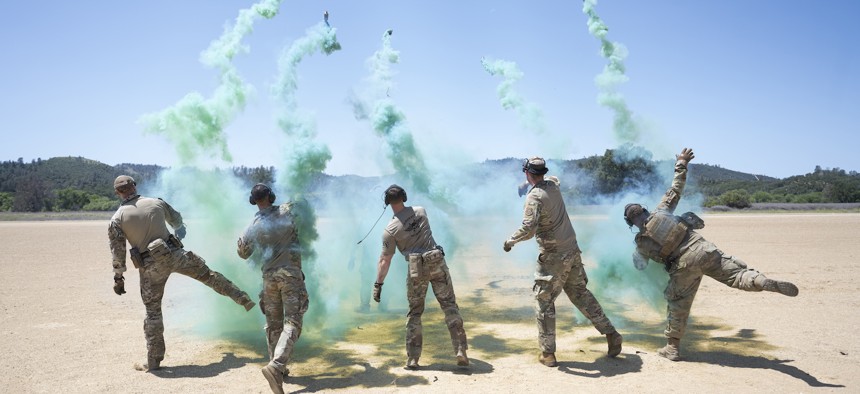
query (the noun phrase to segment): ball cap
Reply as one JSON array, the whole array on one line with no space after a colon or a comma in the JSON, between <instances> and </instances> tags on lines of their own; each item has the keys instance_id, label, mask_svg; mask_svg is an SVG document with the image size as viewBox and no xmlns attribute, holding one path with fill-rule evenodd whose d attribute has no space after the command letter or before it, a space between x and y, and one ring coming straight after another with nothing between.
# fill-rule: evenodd
<instances>
[{"instance_id":1,"label":"ball cap","mask_svg":"<svg viewBox=\"0 0 860 394\"><path fill-rule=\"evenodd\" d=\"M546 163L544 159L540 157L532 157L523 161L523 170L536 175L543 175L548 172L548 168L546 167Z\"/></svg>"},{"instance_id":2,"label":"ball cap","mask_svg":"<svg viewBox=\"0 0 860 394\"><path fill-rule=\"evenodd\" d=\"M115 179L114 184L114 188L117 189L124 186L131 184L132 185L136 185L136 184L135 180L131 177L126 175L120 175Z\"/></svg>"}]
</instances>

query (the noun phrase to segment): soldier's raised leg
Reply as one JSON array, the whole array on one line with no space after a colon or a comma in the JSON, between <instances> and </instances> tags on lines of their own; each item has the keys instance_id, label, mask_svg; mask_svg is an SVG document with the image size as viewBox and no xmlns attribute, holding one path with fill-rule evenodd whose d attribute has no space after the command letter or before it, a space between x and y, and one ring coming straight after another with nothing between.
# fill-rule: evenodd
<instances>
[{"instance_id":1,"label":"soldier's raised leg","mask_svg":"<svg viewBox=\"0 0 860 394\"><path fill-rule=\"evenodd\" d=\"M190 277L202 283L211 288L219 294L229 297L238 304L243 306L248 312L255 304L247 293L239 288L231 281L218 272L210 269L206 264L204 259L190 251L176 251L174 256L178 255L178 259L179 263L176 272Z\"/></svg>"}]
</instances>

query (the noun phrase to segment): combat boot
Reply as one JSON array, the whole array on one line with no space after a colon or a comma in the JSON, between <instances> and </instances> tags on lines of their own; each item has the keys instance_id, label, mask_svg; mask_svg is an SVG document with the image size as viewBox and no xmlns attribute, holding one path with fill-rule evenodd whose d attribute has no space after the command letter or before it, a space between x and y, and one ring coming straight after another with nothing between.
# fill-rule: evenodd
<instances>
[{"instance_id":1,"label":"combat boot","mask_svg":"<svg viewBox=\"0 0 860 394\"><path fill-rule=\"evenodd\" d=\"M457 365L460 366L468 366L469 364L469 360L466 354L466 350L463 348L459 348L457 354L456 353Z\"/></svg>"},{"instance_id":2,"label":"combat boot","mask_svg":"<svg viewBox=\"0 0 860 394\"><path fill-rule=\"evenodd\" d=\"M419 368L418 359L419 358L408 358L408 360L405 366L405 369L412 370L416 370Z\"/></svg>"},{"instance_id":3,"label":"combat boot","mask_svg":"<svg viewBox=\"0 0 860 394\"><path fill-rule=\"evenodd\" d=\"M793 284L789 282L769 279L765 279L761 285L762 290L774 292L777 292L784 295L792 297L797 296L799 292L798 288Z\"/></svg>"},{"instance_id":4,"label":"combat boot","mask_svg":"<svg viewBox=\"0 0 860 394\"><path fill-rule=\"evenodd\" d=\"M279 370L275 367L270 364L264 367L260 370L268 382L273 393L278 394L284 394L283 385L284 377L284 373Z\"/></svg>"},{"instance_id":5,"label":"combat boot","mask_svg":"<svg viewBox=\"0 0 860 394\"><path fill-rule=\"evenodd\" d=\"M621 335L616 331L611 332L613 333L606 334L606 337L608 345L608 356L613 358L617 356L621 352L623 339Z\"/></svg>"},{"instance_id":6,"label":"combat boot","mask_svg":"<svg viewBox=\"0 0 860 394\"><path fill-rule=\"evenodd\" d=\"M244 294L236 300L234 301L238 304L242 305L246 310L247 311L249 311L256 305L247 294Z\"/></svg>"},{"instance_id":7,"label":"combat boot","mask_svg":"<svg viewBox=\"0 0 860 394\"><path fill-rule=\"evenodd\" d=\"M539 362L544 365L548 367L556 367L558 364L554 353L552 353L542 352L540 357L539 358Z\"/></svg>"},{"instance_id":8,"label":"combat boot","mask_svg":"<svg viewBox=\"0 0 860 394\"><path fill-rule=\"evenodd\" d=\"M679 348L680 344L680 339L670 337L667 341L667 345L657 351L659 355L672 361L677 361L681 360Z\"/></svg>"},{"instance_id":9,"label":"combat boot","mask_svg":"<svg viewBox=\"0 0 860 394\"><path fill-rule=\"evenodd\" d=\"M160 365L161 359L152 357L148 357L147 359L147 363L143 366L145 371L148 372L158 370L160 369Z\"/></svg>"}]
</instances>

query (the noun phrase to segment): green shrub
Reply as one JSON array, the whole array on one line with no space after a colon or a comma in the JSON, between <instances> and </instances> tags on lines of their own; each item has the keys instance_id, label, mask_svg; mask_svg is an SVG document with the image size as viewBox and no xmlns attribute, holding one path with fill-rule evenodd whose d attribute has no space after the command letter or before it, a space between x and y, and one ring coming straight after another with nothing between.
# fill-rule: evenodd
<instances>
[{"instance_id":1,"label":"green shrub","mask_svg":"<svg viewBox=\"0 0 860 394\"><path fill-rule=\"evenodd\" d=\"M115 210L119 207L120 203L117 199L110 199L105 197L93 195L89 202L81 208L84 211L110 211Z\"/></svg>"},{"instance_id":2,"label":"green shrub","mask_svg":"<svg viewBox=\"0 0 860 394\"><path fill-rule=\"evenodd\" d=\"M725 192L720 198L722 204L730 207L740 209L747 208L751 207L751 199L749 194L746 190L742 189L736 189Z\"/></svg>"}]
</instances>

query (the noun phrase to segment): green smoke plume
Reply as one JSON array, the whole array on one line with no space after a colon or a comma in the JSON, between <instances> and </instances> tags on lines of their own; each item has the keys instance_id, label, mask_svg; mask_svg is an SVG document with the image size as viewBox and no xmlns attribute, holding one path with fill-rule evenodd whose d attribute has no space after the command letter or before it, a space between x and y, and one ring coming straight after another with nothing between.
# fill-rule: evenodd
<instances>
[{"instance_id":1,"label":"green smoke plume","mask_svg":"<svg viewBox=\"0 0 860 394\"><path fill-rule=\"evenodd\" d=\"M536 104L527 101L514 89L514 85L524 76L523 72L519 70L516 63L511 61L490 59L482 58L481 62L485 70L491 75L495 76L497 75L503 78L502 82L498 85L497 90L501 105L506 110L514 110L517 114L523 127L538 134L544 134L547 129L542 112Z\"/></svg>"},{"instance_id":2,"label":"green smoke plume","mask_svg":"<svg viewBox=\"0 0 860 394\"><path fill-rule=\"evenodd\" d=\"M640 126L634 120L632 111L628 107L623 95L617 92L617 88L629 79L625 74L624 60L628 54L626 47L617 42L612 42L607 39L608 28L597 14L595 10L597 0L583 0L583 11L588 17L588 32L601 41L601 55L608 60L608 64L604 67L603 72L596 77L595 81L600 91L598 98L598 103L611 109L614 113L613 130L619 144L640 142Z\"/></svg>"},{"instance_id":3,"label":"green smoke plume","mask_svg":"<svg viewBox=\"0 0 860 394\"><path fill-rule=\"evenodd\" d=\"M285 169L279 172L279 182L287 188L292 200L299 202L302 210L299 214L298 230L304 258L312 261L316 255L312 244L318 237L316 226L316 217L313 207L305 202L312 182L321 176L332 156L328 147L314 140L317 134L315 120L308 114L299 109L296 94L298 87L298 66L304 57L319 51L328 55L341 48L336 37L336 30L321 22L306 31L305 35L292 43L280 56L278 77L272 88L272 94L281 104L281 113L278 119L278 125L288 137L288 147L285 153Z\"/></svg>"},{"instance_id":4,"label":"green smoke plume","mask_svg":"<svg viewBox=\"0 0 860 394\"><path fill-rule=\"evenodd\" d=\"M372 103L368 104L357 99L352 100L357 120L369 120L377 136L383 138L387 150L386 155L399 177L406 178L412 190L428 196L435 204L446 207L453 207L453 199L444 188L433 186L432 178L421 152L417 147L406 121L405 115L396 105L389 95L393 84L393 72L391 66L399 61L399 53L391 45L391 31L386 31L382 37L382 46L366 61L371 74L368 78L371 87Z\"/></svg>"},{"instance_id":5,"label":"green smoke plume","mask_svg":"<svg viewBox=\"0 0 860 394\"><path fill-rule=\"evenodd\" d=\"M241 10L232 27L226 28L224 33L209 46L200 56L201 62L207 66L217 68L219 75L219 84L211 97L207 98L197 92L191 92L181 99L173 106L159 112L143 116L141 120L146 132L164 135L175 147L180 165L194 165L200 156L215 157L228 162L233 160L227 146L223 129L246 107L247 99L253 88L243 81L232 61L236 54L247 50L241 40L252 32L254 22L260 17L269 19L275 17L282 0L263 0L250 8Z\"/></svg>"},{"instance_id":6,"label":"green smoke plume","mask_svg":"<svg viewBox=\"0 0 860 394\"><path fill-rule=\"evenodd\" d=\"M248 95L252 92L252 87L244 82L232 62L236 54L249 50L242 43L243 39L252 32L254 23L261 18L272 19L278 11L281 0L263 0L249 8L241 10L233 25L227 27L221 36L213 41L200 57L202 64L218 70L219 84L211 97L207 98L196 92L189 93L174 105L157 113L144 115L141 119L146 132L161 134L175 147L179 165L160 174L157 186L150 191L156 196L162 196L181 212L188 227L188 236L184 241L187 250L193 251L206 260L209 267L221 273L255 298L261 286L260 271L248 269L236 255L235 243L222 241L236 239L253 216L252 210L245 204L246 211L236 208L247 199L247 189L231 172L217 169L202 169L201 158L208 157L228 162L232 160L227 147L224 129L245 108ZM197 283L168 290L167 296L183 298L182 314L175 317L179 323L186 322L195 332L222 337L226 336L246 342L260 342L261 314L250 314L231 300L213 294L211 290ZM186 278L180 278L174 283L181 283Z\"/></svg>"},{"instance_id":7,"label":"green smoke plume","mask_svg":"<svg viewBox=\"0 0 860 394\"><path fill-rule=\"evenodd\" d=\"M315 265L317 254L313 245L319 236L315 209L311 202L319 200L308 195L312 192L313 182L320 178L332 156L328 147L316 141L317 127L313 117L299 108L296 95L298 88L298 66L305 57L317 52L321 52L327 55L342 48L336 39L336 30L323 23L319 23L306 31L304 36L296 40L282 52L278 62L279 70L276 82L272 87L272 94L281 106L281 112L278 118L278 124L288 139L284 167L278 174L278 181L289 193L291 200L297 203L294 208L297 212L296 224L302 249L303 269L307 274L307 285L311 304L308 314L308 319L320 323L321 317L325 315L325 289L319 284L326 283L326 272Z\"/></svg>"}]
</instances>

